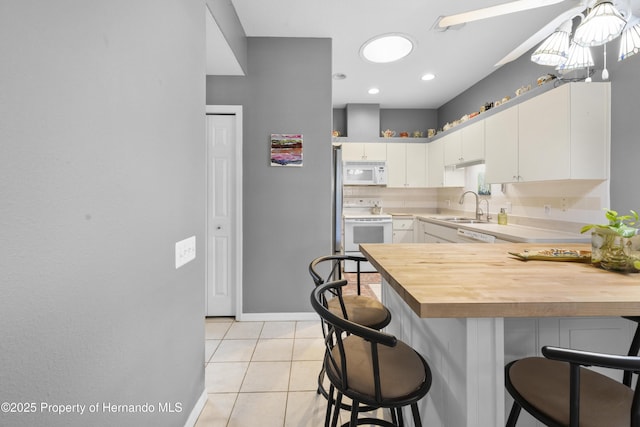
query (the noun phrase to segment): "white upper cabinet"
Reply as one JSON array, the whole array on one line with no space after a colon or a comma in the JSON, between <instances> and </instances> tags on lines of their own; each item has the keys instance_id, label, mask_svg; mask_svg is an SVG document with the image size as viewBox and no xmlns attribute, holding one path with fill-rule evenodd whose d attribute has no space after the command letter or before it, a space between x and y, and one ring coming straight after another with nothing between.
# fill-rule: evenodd
<instances>
[{"instance_id":1,"label":"white upper cabinet","mask_svg":"<svg viewBox=\"0 0 640 427\"><path fill-rule=\"evenodd\" d=\"M487 118L485 124L486 151L485 156L487 182L525 182L572 179L607 179L609 174L610 130L610 83L569 83L561 86Z\"/></svg>"},{"instance_id":2,"label":"white upper cabinet","mask_svg":"<svg viewBox=\"0 0 640 427\"><path fill-rule=\"evenodd\" d=\"M428 144L427 151L427 183L429 187L459 187L464 186L464 169L458 169L449 166L445 167L444 155L444 151L447 141L447 137L443 137Z\"/></svg>"},{"instance_id":3,"label":"white upper cabinet","mask_svg":"<svg viewBox=\"0 0 640 427\"><path fill-rule=\"evenodd\" d=\"M444 187L444 138L430 142L427 148L428 152L427 167L427 179L429 187Z\"/></svg>"},{"instance_id":4,"label":"white upper cabinet","mask_svg":"<svg viewBox=\"0 0 640 427\"><path fill-rule=\"evenodd\" d=\"M495 183L516 182L518 177L518 107L514 106L489 117L485 120L485 178L486 182Z\"/></svg>"},{"instance_id":5,"label":"white upper cabinet","mask_svg":"<svg viewBox=\"0 0 640 427\"><path fill-rule=\"evenodd\" d=\"M387 143L387 160L388 180L387 187L408 188L419 188L427 186L427 144L421 143Z\"/></svg>"},{"instance_id":6,"label":"white upper cabinet","mask_svg":"<svg viewBox=\"0 0 640 427\"><path fill-rule=\"evenodd\" d=\"M387 159L387 151L385 143L371 143L350 142L342 144L342 161L383 161Z\"/></svg>"},{"instance_id":7,"label":"white upper cabinet","mask_svg":"<svg viewBox=\"0 0 640 427\"><path fill-rule=\"evenodd\" d=\"M485 143L485 125L483 120L480 120L464 127L458 131L453 132L443 137L445 141L444 152L444 161L445 165L453 165L467 163L476 161L480 161L484 159Z\"/></svg>"}]
</instances>

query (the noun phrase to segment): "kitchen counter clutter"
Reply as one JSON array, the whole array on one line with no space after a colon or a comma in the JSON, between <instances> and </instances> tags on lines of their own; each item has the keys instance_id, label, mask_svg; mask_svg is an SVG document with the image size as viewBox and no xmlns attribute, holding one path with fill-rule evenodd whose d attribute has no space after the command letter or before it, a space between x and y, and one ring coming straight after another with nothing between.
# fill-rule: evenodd
<instances>
[{"instance_id":1,"label":"kitchen counter clutter","mask_svg":"<svg viewBox=\"0 0 640 427\"><path fill-rule=\"evenodd\" d=\"M511 399L504 392L504 365L520 357L539 355L541 346L548 345L625 354L633 335L633 326L622 315L640 315L640 274L621 274L607 271L583 262L524 261L510 254L556 248L585 251L591 249L588 243L545 242L541 243L459 244L361 244L361 250L382 275L382 302L393 312L392 321L385 331L400 338L423 355L434 369L434 383L431 391L420 407L425 425L436 426L484 427L504 425ZM537 425L523 413L518 423L524 426Z\"/></svg>"}]
</instances>

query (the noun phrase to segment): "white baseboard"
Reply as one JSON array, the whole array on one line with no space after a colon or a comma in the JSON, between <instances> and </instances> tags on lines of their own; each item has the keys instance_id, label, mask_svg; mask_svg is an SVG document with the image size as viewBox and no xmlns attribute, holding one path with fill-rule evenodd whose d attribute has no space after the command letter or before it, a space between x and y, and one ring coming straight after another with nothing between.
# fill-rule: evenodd
<instances>
[{"instance_id":1,"label":"white baseboard","mask_svg":"<svg viewBox=\"0 0 640 427\"><path fill-rule=\"evenodd\" d=\"M185 423L184 427L194 427L197 421L197 420L205 406L208 398L207 392L206 388L205 388L193 408L186 422Z\"/></svg>"},{"instance_id":2,"label":"white baseboard","mask_svg":"<svg viewBox=\"0 0 640 427\"><path fill-rule=\"evenodd\" d=\"M299 312L297 313L242 313L236 316L236 320L241 321L312 321L319 320L319 316L314 312Z\"/></svg>"}]
</instances>

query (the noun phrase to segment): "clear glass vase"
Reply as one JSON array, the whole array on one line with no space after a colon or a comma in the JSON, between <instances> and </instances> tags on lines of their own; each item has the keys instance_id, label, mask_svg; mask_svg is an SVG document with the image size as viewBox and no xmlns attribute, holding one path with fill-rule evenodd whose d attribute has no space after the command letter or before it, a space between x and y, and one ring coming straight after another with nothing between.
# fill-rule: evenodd
<instances>
[{"instance_id":1,"label":"clear glass vase","mask_svg":"<svg viewBox=\"0 0 640 427\"><path fill-rule=\"evenodd\" d=\"M640 235L629 237L623 237L609 229L595 229L592 233L592 250L591 259L593 264L601 267L607 270L625 272L636 272L640 271Z\"/></svg>"}]
</instances>

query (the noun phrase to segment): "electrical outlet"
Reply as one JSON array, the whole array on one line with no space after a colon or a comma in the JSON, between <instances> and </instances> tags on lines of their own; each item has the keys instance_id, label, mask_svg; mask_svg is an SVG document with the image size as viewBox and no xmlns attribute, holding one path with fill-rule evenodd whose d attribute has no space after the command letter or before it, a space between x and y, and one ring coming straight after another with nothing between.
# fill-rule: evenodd
<instances>
[{"instance_id":1,"label":"electrical outlet","mask_svg":"<svg viewBox=\"0 0 640 427\"><path fill-rule=\"evenodd\" d=\"M562 198L561 203L561 210L564 212L566 212L568 208L567 198Z\"/></svg>"},{"instance_id":2,"label":"electrical outlet","mask_svg":"<svg viewBox=\"0 0 640 427\"><path fill-rule=\"evenodd\" d=\"M451 207L451 202L448 198L446 201L445 199L446 207L450 208L448 207Z\"/></svg>"},{"instance_id":3,"label":"electrical outlet","mask_svg":"<svg viewBox=\"0 0 640 427\"><path fill-rule=\"evenodd\" d=\"M551 205L544 205L544 209L545 215L549 216L551 212Z\"/></svg>"},{"instance_id":4,"label":"electrical outlet","mask_svg":"<svg viewBox=\"0 0 640 427\"><path fill-rule=\"evenodd\" d=\"M512 202L506 202L505 204L506 208L507 209L505 209L507 213L511 214L512 212Z\"/></svg>"},{"instance_id":5,"label":"electrical outlet","mask_svg":"<svg viewBox=\"0 0 640 427\"><path fill-rule=\"evenodd\" d=\"M177 269L196 258L196 236L191 237L175 243L175 268Z\"/></svg>"}]
</instances>

